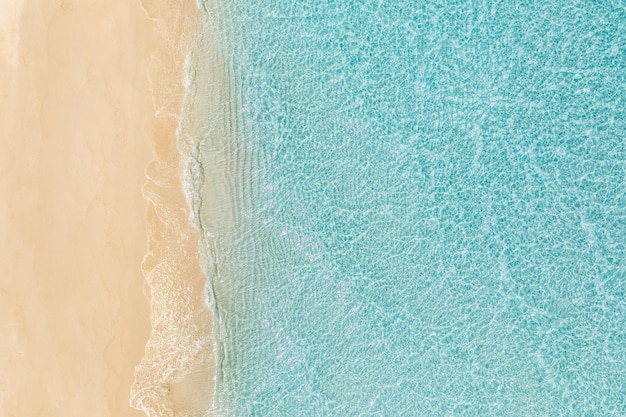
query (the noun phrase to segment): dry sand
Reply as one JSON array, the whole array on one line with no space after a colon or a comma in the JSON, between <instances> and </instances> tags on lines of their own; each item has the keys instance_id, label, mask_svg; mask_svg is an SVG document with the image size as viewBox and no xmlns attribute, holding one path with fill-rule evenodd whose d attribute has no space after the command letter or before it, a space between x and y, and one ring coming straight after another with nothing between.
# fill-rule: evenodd
<instances>
[{"instance_id":1,"label":"dry sand","mask_svg":"<svg viewBox=\"0 0 626 417\"><path fill-rule=\"evenodd\" d=\"M142 197L146 166L156 157L160 162L152 165L152 176L168 169L173 179L164 198L185 225L188 215L176 169L180 166L175 145L175 132L181 100L184 47L172 52L172 47L184 45L185 26L195 11L195 2L162 2L177 10L174 18L144 1L145 10L138 0L29 0L0 0L0 417L63 416L141 416L145 414L128 406L134 366L140 362L150 330L149 288L145 284L140 265L148 247L147 231L152 226L150 245L153 256L163 238L154 208ZM170 390L174 396L195 398L187 406L191 414L204 406L193 402L212 388L203 382L187 388L184 380ZM188 379L210 380L211 358L198 356ZM204 281L197 265L189 264L185 285L201 288ZM183 249L191 261L198 261L192 228L188 245ZM210 322L210 311L196 317ZM150 273L150 256L142 267ZM154 101L150 91L161 92ZM162 37L169 29L174 37Z\"/></svg>"}]
</instances>

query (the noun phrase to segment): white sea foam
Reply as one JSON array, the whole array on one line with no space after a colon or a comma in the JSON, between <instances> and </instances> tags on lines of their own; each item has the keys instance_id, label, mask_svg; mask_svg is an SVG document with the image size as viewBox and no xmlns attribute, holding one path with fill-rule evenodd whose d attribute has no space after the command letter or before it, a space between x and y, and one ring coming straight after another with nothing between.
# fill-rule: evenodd
<instances>
[{"instance_id":1,"label":"white sea foam","mask_svg":"<svg viewBox=\"0 0 626 417\"><path fill-rule=\"evenodd\" d=\"M219 325L214 314L215 302L211 281L217 272L217 240L232 222L231 196L232 176L226 172L231 168L227 161L229 134L226 108L229 97L226 66L215 41L215 4L198 5L204 14L197 25L193 45L186 57L183 83L185 94L176 133L180 162L156 160L146 169L147 182L144 187L144 196L152 205L148 215L149 231L149 249L141 266L151 291L151 333L141 364L136 367L135 383L131 391L131 406L144 411L149 417L196 415L211 415L215 395L216 377L219 359L215 330ZM172 117L168 96L164 98L161 91L154 91L159 117ZM176 195L181 195L183 201L176 201ZM163 87L155 82L152 89ZM171 45L176 51L181 45Z\"/></svg>"},{"instance_id":2,"label":"white sea foam","mask_svg":"<svg viewBox=\"0 0 626 417\"><path fill-rule=\"evenodd\" d=\"M152 164L146 175L148 180L144 189L144 197L152 203L154 215L150 225L152 229L149 241L151 246L158 246L146 254L142 267L151 291L151 317L152 329L143 360L136 368L134 385L131 392L131 405L143 411L149 416L174 416L176 408L171 390L171 385L181 381L190 371L199 353L210 348L210 339L201 333L198 323L201 319L193 310L194 287L186 274L189 270L184 264L197 262L197 257L190 253L186 249L195 247L184 240L191 237L184 236L191 227L179 224L188 222L187 216L180 217L181 207L171 200L172 186L176 186L176 182L168 181L177 166L168 166L163 160ZM167 111L159 110L159 116L167 116ZM176 134L180 138L180 127Z\"/></svg>"}]
</instances>

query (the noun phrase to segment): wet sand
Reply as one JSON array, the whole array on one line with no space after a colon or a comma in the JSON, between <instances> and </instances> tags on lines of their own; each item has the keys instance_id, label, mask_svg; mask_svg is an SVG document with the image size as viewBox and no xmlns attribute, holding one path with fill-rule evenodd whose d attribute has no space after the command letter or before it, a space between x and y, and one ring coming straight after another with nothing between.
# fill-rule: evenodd
<instances>
[{"instance_id":1,"label":"wet sand","mask_svg":"<svg viewBox=\"0 0 626 417\"><path fill-rule=\"evenodd\" d=\"M160 209L173 210L186 241L181 249L187 255L181 287L194 289L197 304L205 281L198 265L195 229L188 224L188 210L182 192L175 135L183 92L183 58L196 3L169 4L170 10L159 10L149 3L132 0L38 0L30 1L8 0L0 5L0 272L0 416L14 417L47 416L144 416L129 405L129 394L134 378L134 366L140 362L150 331L150 291L141 272L154 275L159 248L167 248L168 233L153 203L159 194ZM158 380L172 401L190 399L179 409L194 414L207 405L197 403L201 395L211 395L212 355L197 353L187 368L190 376L162 376L154 365L164 356L148 343L144 368L138 368L137 386ZM201 331L210 332L211 312L201 305L193 321L208 323ZM155 183L154 178L168 178L167 188ZM146 172L154 179L146 183ZM153 198L150 204L141 193Z\"/></svg>"}]
</instances>

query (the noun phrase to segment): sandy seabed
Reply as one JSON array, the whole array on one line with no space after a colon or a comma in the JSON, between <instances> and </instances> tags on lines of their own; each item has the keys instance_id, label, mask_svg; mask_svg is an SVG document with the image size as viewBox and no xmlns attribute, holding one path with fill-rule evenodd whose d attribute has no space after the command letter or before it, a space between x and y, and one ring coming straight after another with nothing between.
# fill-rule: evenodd
<instances>
[{"instance_id":1,"label":"sandy seabed","mask_svg":"<svg viewBox=\"0 0 626 417\"><path fill-rule=\"evenodd\" d=\"M176 146L176 132L183 95L184 58L196 11L195 1L155 2L132 0L2 0L0 8L0 224L0 417L60 416L141 416L146 414L129 406L131 385L135 396L133 405L149 412L151 406L163 407L164 415L204 415L212 390L213 359L210 354L196 354L181 374L163 375L157 346L145 346L151 332L151 309L155 288L147 285L144 276L154 276L159 251L169 250L167 226L173 226L186 238L177 255L185 259L181 287L196 289L187 301L197 307L191 321L206 324L197 331L210 333L212 316L201 300L205 280L198 265L197 233L191 224L178 173L181 162ZM141 392L150 384L166 396L157 406ZM166 209L175 214L166 226L158 212ZM169 172L167 187L154 179Z\"/></svg>"}]
</instances>

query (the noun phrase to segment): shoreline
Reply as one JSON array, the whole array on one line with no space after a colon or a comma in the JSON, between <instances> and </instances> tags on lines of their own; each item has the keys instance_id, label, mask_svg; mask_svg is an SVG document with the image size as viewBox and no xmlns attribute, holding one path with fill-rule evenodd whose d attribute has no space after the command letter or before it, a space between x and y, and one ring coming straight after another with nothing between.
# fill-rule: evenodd
<instances>
[{"instance_id":1,"label":"shoreline","mask_svg":"<svg viewBox=\"0 0 626 417\"><path fill-rule=\"evenodd\" d=\"M88 5L72 0L15 1L0 8L0 69L0 80L6 94L0 95L0 122L9 132L0 142L0 192L4 198L0 206L0 265L3 279L0 283L0 328L7 340L0 347L0 415L101 416L139 417L144 416L213 415L219 351L214 330L212 279L216 278L218 240L234 223L233 166L230 119L228 70L217 43L218 8L215 3L200 5L182 0L166 6L154 0L95 0Z\"/></svg>"},{"instance_id":2,"label":"shoreline","mask_svg":"<svg viewBox=\"0 0 626 417\"><path fill-rule=\"evenodd\" d=\"M213 282L217 277L218 239L232 228L234 221L232 156L229 106L230 88L226 65L218 44L216 16L218 12L216 1L190 5L181 1L179 7L168 10L181 12L172 16L144 1L144 8L150 17L159 21L165 46L155 58L154 77L167 86L177 86L173 90L156 85L153 96L160 123L167 126L159 131L167 133L167 139L155 138L154 144L158 157L146 169L147 181L143 189L145 198L151 203L147 216L149 226L148 249L142 267L151 291L151 315L152 331L141 363L137 366L131 396L131 405L144 411L150 417L186 415L212 415L217 411L216 393L220 362L218 339L215 326L219 327L213 291ZM169 96L158 95L162 91L169 91Z\"/></svg>"}]
</instances>

